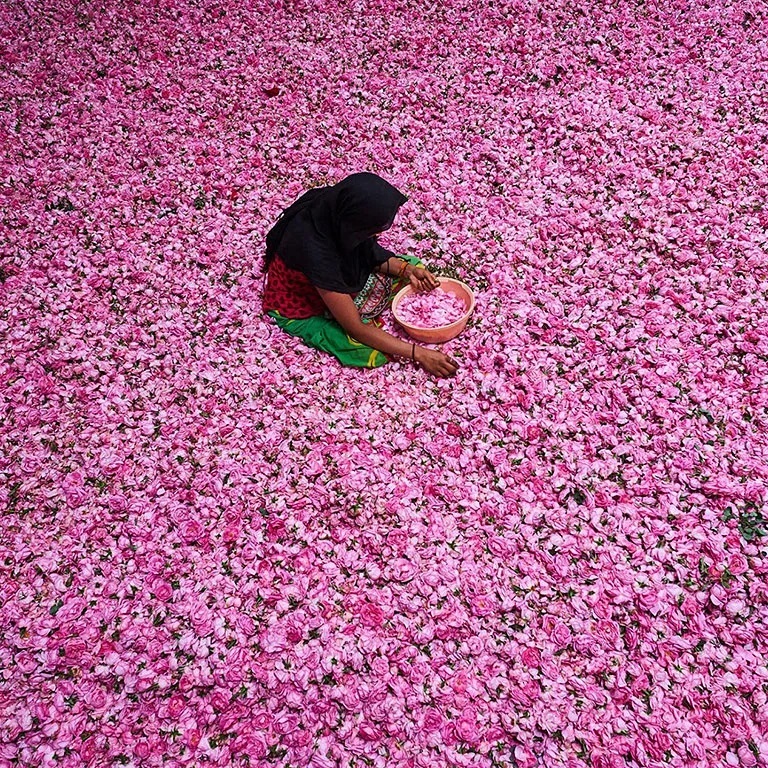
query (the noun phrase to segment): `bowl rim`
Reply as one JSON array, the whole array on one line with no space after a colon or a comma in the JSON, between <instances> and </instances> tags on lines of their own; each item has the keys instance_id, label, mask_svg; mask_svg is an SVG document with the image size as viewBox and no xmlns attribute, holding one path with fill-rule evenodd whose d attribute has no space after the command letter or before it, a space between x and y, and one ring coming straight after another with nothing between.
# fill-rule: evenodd
<instances>
[{"instance_id":1,"label":"bowl rim","mask_svg":"<svg viewBox=\"0 0 768 768\"><path fill-rule=\"evenodd\" d=\"M455 278L447 277L437 276L441 284L445 282L452 283L460 286L465 289L470 298L470 303L466 312L458 319L446 325L431 327L414 326L402 321L397 312L397 308L400 302L409 292L413 292L412 285L407 285L400 289L393 299L391 309L394 319L405 329L413 329L417 331L442 331L451 330L461 323L465 323L471 315L475 307L475 295L471 288L464 282Z\"/></svg>"}]
</instances>

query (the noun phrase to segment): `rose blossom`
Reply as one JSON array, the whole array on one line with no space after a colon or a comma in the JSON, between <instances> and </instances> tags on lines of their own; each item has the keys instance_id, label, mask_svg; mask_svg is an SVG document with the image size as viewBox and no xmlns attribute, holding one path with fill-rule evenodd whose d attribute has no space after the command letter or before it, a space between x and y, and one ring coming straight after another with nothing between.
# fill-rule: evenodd
<instances>
[{"instance_id":1,"label":"rose blossom","mask_svg":"<svg viewBox=\"0 0 768 768\"><path fill-rule=\"evenodd\" d=\"M359 613L360 619L363 625L368 627L375 628L381 626L384 621L384 613L380 607L371 603L363 603L359 609Z\"/></svg>"}]
</instances>

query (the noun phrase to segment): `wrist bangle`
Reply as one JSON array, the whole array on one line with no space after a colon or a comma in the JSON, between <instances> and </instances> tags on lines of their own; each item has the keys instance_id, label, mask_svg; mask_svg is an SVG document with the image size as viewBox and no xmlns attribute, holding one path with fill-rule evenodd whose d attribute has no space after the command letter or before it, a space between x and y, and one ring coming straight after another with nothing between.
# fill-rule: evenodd
<instances>
[{"instance_id":1,"label":"wrist bangle","mask_svg":"<svg viewBox=\"0 0 768 768\"><path fill-rule=\"evenodd\" d=\"M412 362L415 362L415 343L413 343L412 346L412 352L411 356Z\"/></svg>"},{"instance_id":2,"label":"wrist bangle","mask_svg":"<svg viewBox=\"0 0 768 768\"><path fill-rule=\"evenodd\" d=\"M401 278L404 274L408 264L409 263L404 260L403 259L402 264L398 274L398 278Z\"/></svg>"}]
</instances>

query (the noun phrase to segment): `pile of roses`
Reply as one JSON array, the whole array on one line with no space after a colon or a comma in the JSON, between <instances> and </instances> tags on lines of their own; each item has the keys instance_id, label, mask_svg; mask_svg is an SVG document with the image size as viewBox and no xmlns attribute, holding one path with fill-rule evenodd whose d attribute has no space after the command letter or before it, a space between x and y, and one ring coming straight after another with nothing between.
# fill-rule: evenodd
<instances>
[{"instance_id":1,"label":"pile of roses","mask_svg":"<svg viewBox=\"0 0 768 768\"><path fill-rule=\"evenodd\" d=\"M751 766L768 764L768 493L768 244L765 8L754 2L600 3L374 0L367 3L263 0L69 3L28 0L0 7L0 190L0 768L22 766L531 767ZM433 380L408 361L355 372L285 336L261 312L263 234L299 193L361 169L380 173L410 197L383 242L473 286L478 302L467 330L443 348L462 364L454 381Z\"/></svg>"}]
</instances>

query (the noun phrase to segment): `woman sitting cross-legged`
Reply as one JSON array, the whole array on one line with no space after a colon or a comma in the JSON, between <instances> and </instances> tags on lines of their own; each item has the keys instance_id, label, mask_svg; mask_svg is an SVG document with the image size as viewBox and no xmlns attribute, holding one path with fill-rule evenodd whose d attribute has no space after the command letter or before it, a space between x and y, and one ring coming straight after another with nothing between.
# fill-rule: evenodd
<instances>
[{"instance_id":1,"label":"woman sitting cross-legged","mask_svg":"<svg viewBox=\"0 0 768 768\"><path fill-rule=\"evenodd\" d=\"M409 283L417 291L430 291L440 283L417 259L397 256L377 243L376 236L391 226L397 212L407 198L382 178L370 173L357 173L334 185L310 190L284 211L268 234L264 268L267 276L263 299L263 309L282 329L313 347L331 353L344 365L373 368L386 364L389 355L410 359L437 377L454 376L458 368L457 363L441 352L400 340L383 330L377 318L402 285Z\"/></svg>"}]
</instances>

